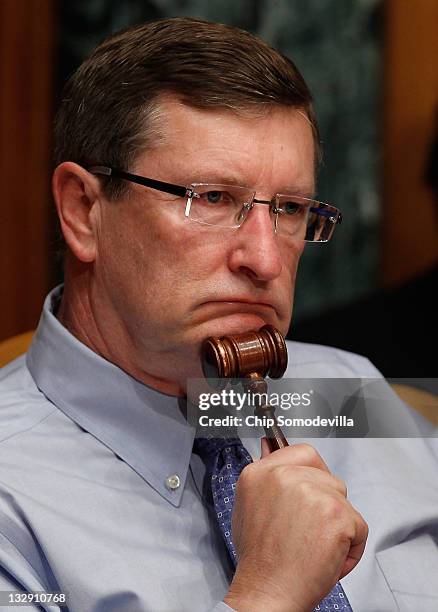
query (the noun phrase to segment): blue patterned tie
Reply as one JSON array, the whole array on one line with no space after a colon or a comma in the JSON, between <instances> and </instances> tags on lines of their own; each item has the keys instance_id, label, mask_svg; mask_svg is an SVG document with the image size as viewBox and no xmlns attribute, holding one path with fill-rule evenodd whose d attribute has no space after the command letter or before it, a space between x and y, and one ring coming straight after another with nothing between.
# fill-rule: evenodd
<instances>
[{"instance_id":1,"label":"blue patterned tie","mask_svg":"<svg viewBox=\"0 0 438 612\"><path fill-rule=\"evenodd\" d=\"M231 558L235 567L237 564L237 555L232 541L231 522L236 485L240 474L244 467L252 462L252 458L244 447L240 438L195 438L193 452L199 455L204 461L211 480L211 489L217 520ZM315 610L319 612L333 612L337 611L352 612L352 609L339 581L331 591L318 605Z\"/></svg>"}]
</instances>

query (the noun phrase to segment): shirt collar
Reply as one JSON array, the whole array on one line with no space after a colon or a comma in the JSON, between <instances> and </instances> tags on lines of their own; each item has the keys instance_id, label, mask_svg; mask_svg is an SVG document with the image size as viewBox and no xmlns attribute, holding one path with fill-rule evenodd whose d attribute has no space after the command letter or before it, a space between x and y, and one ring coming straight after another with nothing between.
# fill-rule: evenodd
<instances>
[{"instance_id":1,"label":"shirt collar","mask_svg":"<svg viewBox=\"0 0 438 612\"><path fill-rule=\"evenodd\" d=\"M38 387L47 398L82 428L97 438L128 464L161 495L175 506L180 506L192 451L195 429L188 424L180 408L181 399L163 394L139 382L115 365L96 354L72 335L53 314L62 293L62 285L53 290L46 298L39 325L27 356L28 368ZM178 479L171 479L174 488L170 488L167 479L175 474L179 477L179 486L174 487Z\"/></svg>"}]
</instances>

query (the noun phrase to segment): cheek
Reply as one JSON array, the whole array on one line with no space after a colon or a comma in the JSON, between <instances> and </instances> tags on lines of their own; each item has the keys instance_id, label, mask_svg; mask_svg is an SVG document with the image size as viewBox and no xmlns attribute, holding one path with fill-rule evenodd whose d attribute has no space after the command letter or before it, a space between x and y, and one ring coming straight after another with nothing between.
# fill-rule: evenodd
<instances>
[{"instance_id":1,"label":"cheek","mask_svg":"<svg viewBox=\"0 0 438 612\"><path fill-rule=\"evenodd\" d=\"M188 279L195 281L208 277L215 271L223 266L226 260L226 243L219 233L214 232L210 228L183 218L177 223L170 223L165 226L156 227L151 237L150 248L161 255L162 261L180 274L181 281Z\"/></svg>"},{"instance_id":2,"label":"cheek","mask_svg":"<svg viewBox=\"0 0 438 612\"><path fill-rule=\"evenodd\" d=\"M125 301L131 295L144 290L143 280L147 272L148 264L156 259L155 253L151 252L154 243L151 233L151 226L145 222L144 216L137 215L135 208L129 200L124 202L109 202L102 220L101 234L99 240L98 257L96 263L96 272L102 279L108 292L112 294L119 293L118 299Z\"/></svg>"},{"instance_id":3,"label":"cheek","mask_svg":"<svg viewBox=\"0 0 438 612\"><path fill-rule=\"evenodd\" d=\"M296 276L300 259L306 245L305 241L300 241L293 244L286 245L282 250L283 261L284 263L281 277L278 285L279 289L285 309L286 316L289 317L292 310L295 287Z\"/></svg>"},{"instance_id":4,"label":"cheek","mask_svg":"<svg viewBox=\"0 0 438 612\"><path fill-rule=\"evenodd\" d=\"M296 275L299 262L306 245L306 242L299 240L283 243L281 247L281 252L284 264L283 269L287 274L290 278L292 282L294 282Z\"/></svg>"},{"instance_id":5,"label":"cheek","mask_svg":"<svg viewBox=\"0 0 438 612\"><path fill-rule=\"evenodd\" d=\"M211 281L215 274L224 264L223 246L213 237L211 232L202 231L202 227L183 219L181 223L162 222L152 218L145 222L140 221L135 224L126 225L123 231L117 232L111 241L110 247L111 251L110 257L116 267L115 271L125 293L125 297L134 293L137 300L141 300L144 304L148 303L154 311L156 303L175 312L184 308L188 301L193 298L193 294L201 293L207 280ZM119 254L114 262L115 253ZM107 275L110 281L110 270Z\"/></svg>"}]
</instances>

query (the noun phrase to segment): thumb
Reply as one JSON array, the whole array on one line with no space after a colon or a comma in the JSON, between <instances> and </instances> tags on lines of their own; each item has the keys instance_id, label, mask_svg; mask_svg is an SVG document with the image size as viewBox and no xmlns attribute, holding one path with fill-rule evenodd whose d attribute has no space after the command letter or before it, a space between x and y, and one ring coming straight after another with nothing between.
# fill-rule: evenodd
<instances>
[{"instance_id":1,"label":"thumb","mask_svg":"<svg viewBox=\"0 0 438 612\"><path fill-rule=\"evenodd\" d=\"M269 446L268 441L266 437L262 437L261 440L261 459L270 455L271 453Z\"/></svg>"}]
</instances>

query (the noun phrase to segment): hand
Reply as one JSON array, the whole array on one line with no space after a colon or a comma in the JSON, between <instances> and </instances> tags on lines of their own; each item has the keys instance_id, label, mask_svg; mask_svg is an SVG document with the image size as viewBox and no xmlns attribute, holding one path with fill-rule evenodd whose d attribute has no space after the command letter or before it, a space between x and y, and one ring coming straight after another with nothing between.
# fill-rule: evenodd
<instances>
[{"instance_id":1,"label":"hand","mask_svg":"<svg viewBox=\"0 0 438 612\"><path fill-rule=\"evenodd\" d=\"M238 481L232 524L233 541L237 552L238 564L232 584L224 601L239 612L310 612L330 591L339 579L348 574L358 563L363 553L369 529L362 517L349 503L344 482L332 475L317 451L311 445L299 444L270 453L266 439L262 439L262 458L244 468Z\"/></svg>"}]
</instances>

